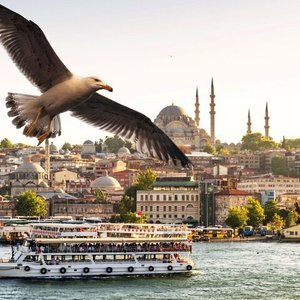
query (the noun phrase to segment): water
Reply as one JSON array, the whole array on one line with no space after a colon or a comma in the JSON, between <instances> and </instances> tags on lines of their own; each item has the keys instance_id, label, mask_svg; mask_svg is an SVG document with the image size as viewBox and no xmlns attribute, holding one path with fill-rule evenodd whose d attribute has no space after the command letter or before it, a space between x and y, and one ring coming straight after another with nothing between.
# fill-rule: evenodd
<instances>
[{"instance_id":1,"label":"water","mask_svg":"<svg viewBox=\"0 0 300 300\"><path fill-rule=\"evenodd\" d=\"M13 279L0 279L0 299L19 300L23 299L52 300L64 299L73 300L105 299L109 300L160 299L168 300L187 299L217 299L228 300L234 299L281 300L300 299L300 244L245 242L237 243L194 243L193 253L194 259L200 269L191 276L181 275L153 277L116 277L112 278L51 280ZM0 253L8 252L10 248L0 247Z\"/></svg>"}]
</instances>

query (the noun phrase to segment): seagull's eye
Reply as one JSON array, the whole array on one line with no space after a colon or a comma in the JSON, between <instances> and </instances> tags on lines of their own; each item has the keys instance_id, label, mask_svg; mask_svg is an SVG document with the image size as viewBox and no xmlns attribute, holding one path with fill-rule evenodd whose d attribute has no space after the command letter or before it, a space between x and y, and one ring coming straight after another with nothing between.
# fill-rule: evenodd
<instances>
[{"instance_id":1,"label":"seagull's eye","mask_svg":"<svg viewBox=\"0 0 300 300\"><path fill-rule=\"evenodd\" d=\"M100 80L96 78L94 79L96 82L100 82Z\"/></svg>"}]
</instances>

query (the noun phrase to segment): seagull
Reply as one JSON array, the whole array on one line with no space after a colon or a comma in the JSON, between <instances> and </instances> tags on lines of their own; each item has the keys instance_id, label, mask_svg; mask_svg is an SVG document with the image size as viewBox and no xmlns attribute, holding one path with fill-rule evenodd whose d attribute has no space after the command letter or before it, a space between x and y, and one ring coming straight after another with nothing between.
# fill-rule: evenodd
<instances>
[{"instance_id":1,"label":"seagull","mask_svg":"<svg viewBox=\"0 0 300 300\"><path fill-rule=\"evenodd\" d=\"M126 139L133 140L136 144L137 150L148 153L151 157L156 157L165 162L176 164L180 163L184 168L191 165L190 161L165 133L160 129L146 116L97 93L97 91L102 89L112 92L112 87L96 76L86 77L76 76L64 65L51 46L43 32L36 24L0 4L0 42L21 72L26 76L28 80L40 90L41 94L36 96L14 93L8 93L6 100L6 105L9 109L8 116L13 117L12 123L18 128L24 127L23 134L29 137L37 137L39 146L45 139L54 138L61 133L61 127L60 114L69 110L73 116L102 129L121 136Z\"/></svg>"}]
</instances>

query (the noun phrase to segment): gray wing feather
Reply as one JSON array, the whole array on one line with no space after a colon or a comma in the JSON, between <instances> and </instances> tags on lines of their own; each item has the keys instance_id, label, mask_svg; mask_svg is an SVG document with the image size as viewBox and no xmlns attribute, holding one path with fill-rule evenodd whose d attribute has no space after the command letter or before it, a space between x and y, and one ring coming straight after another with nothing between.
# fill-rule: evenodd
<instances>
[{"instance_id":1,"label":"gray wing feather","mask_svg":"<svg viewBox=\"0 0 300 300\"><path fill-rule=\"evenodd\" d=\"M56 54L46 38L43 32L35 23L8 9L2 5L0 5L0 41L22 73L35 85L43 92L60 82L64 81L72 75L70 71L64 65Z\"/></svg>"},{"instance_id":2,"label":"gray wing feather","mask_svg":"<svg viewBox=\"0 0 300 300\"><path fill-rule=\"evenodd\" d=\"M191 164L189 160L182 152L164 132L151 122L151 120L144 115L109 99L97 93L96 93L88 100L72 109L72 115L84 121L100 128L121 136L127 139L133 140L137 143L137 147L141 150L145 150L153 157L157 157L162 160L167 162L172 161L175 165L179 161L183 167L187 167Z\"/></svg>"}]
</instances>

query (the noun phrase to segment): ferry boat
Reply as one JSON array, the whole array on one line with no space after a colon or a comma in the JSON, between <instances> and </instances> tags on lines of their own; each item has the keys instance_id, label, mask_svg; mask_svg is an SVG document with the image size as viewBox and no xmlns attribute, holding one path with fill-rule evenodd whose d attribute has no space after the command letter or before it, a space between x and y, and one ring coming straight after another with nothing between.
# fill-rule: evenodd
<instances>
[{"instance_id":1,"label":"ferry boat","mask_svg":"<svg viewBox=\"0 0 300 300\"><path fill-rule=\"evenodd\" d=\"M7 260L3 257L0 261L0 277L13 278L42 278L104 276L135 275L189 273L194 269L194 264L190 256L192 249L191 243L188 239L189 229L184 225L140 224L118 224L112 223L90 224L38 224L31 224L31 236L20 246L12 246L12 255Z\"/></svg>"}]
</instances>

